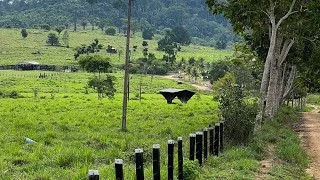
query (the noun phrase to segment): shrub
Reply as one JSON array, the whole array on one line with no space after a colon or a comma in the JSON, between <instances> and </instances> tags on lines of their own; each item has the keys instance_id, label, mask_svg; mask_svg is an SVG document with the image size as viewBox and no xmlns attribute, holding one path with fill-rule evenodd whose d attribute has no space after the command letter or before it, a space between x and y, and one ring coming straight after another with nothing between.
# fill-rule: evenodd
<instances>
[{"instance_id":1,"label":"shrub","mask_svg":"<svg viewBox=\"0 0 320 180\"><path fill-rule=\"evenodd\" d=\"M247 144L253 134L254 122L258 106L256 102L251 101L246 103L242 87L232 84L232 81L227 82L223 83L224 89L220 89L219 93L220 95L220 104L219 109L221 110L221 114L225 121L225 133L226 139L230 144L236 145Z\"/></svg>"},{"instance_id":2,"label":"shrub","mask_svg":"<svg viewBox=\"0 0 320 180\"><path fill-rule=\"evenodd\" d=\"M116 29L112 27L108 27L105 31L106 36L107 35L110 35L114 36L116 33Z\"/></svg>"},{"instance_id":3,"label":"shrub","mask_svg":"<svg viewBox=\"0 0 320 180\"><path fill-rule=\"evenodd\" d=\"M21 32L22 37L25 38L28 36L28 31L27 33L26 29L22 29Z\"/></svg>"},{"instance_id":4,"label":"shrub","mask_svg":"<svg viewBox=\"0 0 320 180\"><path fill-rule=\"evenodd\" d=\"M4 98L5 97L5 93L2 91L0 91L0 98Z\"/></svg>"},{"instance_id":5,"label":"shrub","mask_svg":"<svg viewBox=\"0 0 320 180\"><path fill-rule=\"evenodd\" d=\"M19 98L19 93L15 91L11 91L13 92L10 92L8 96L11 98L15 98L13 99Z\"/></svg>"},{"instance_id":6,"label":"shrub","mask_svg":"<svg viewBox=\"0 0 320 180\"><path fill-rule=\"evenodd\" d=\"M146 40L152 40L152 39L154 35L153 30L151 29L148 29L144 30L142 34L142 38Z\"/></svg>"}]
</instances>

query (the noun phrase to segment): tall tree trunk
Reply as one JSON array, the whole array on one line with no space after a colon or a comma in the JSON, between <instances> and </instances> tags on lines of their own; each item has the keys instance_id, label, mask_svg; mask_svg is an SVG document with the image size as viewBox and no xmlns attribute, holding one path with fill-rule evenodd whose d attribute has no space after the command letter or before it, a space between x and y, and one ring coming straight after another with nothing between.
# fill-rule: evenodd
<instances>
[{"instance_id":1,"label":"tall tree trunk","mask_svg":"<svg viewBox=\"0 0 320 180\"><path fill-rule=\"evenodd\" d=\"M283 99L284 89L284 85L287 75L287 64L286 62L283 66L281 72L282 70L282 76L280 77L281 81L279 81L280 83L280 90L278 95L279 103L279 107L283 102L284 104L284 97Z\"/></svg>"},{"instance_id":2,"label":"tall tree trunk","mask_svg":"<svg viewBox=\"0 0 320 180\"><path fill-rule=\"evenodd\" d=\"M75 16L74 18L74 32L78 31L77 30L77 20Z\"/></svg>"},{"instance_id":3,"label":"tall tree trunk","mask_svg":"<svg viewBox=\"0 0 320 180\"><path fill-rule=\"evenodd\" d=\"M272 15L274 16L270 16L271 25L270 30L270 43L268 53L264 67L263 75L260 88L260 94L259 103L260 109L256 117L255 126L254 130L255 132L259 130L261 127L261 120L262 122L265 106L265 100L269 81L270 73L270 69L271 63L275 57L275 50L276 42L277 32L274 14Z\"/></svg>"},{"instance_id":4,"label":"tall tree trunk","mask_svg":"<svg viewBox=\"0 0 320 180\"><path fill-rule=\"evenodd\" d=\"M270 73L270 77L268 89L266 102L266 106L264 116L267 118L273 118L274 116L275 109L276 105L277 86L278 76L279 70L278 66L277 61L275 58L271 63Z\"/></svg>"}]
</instances>

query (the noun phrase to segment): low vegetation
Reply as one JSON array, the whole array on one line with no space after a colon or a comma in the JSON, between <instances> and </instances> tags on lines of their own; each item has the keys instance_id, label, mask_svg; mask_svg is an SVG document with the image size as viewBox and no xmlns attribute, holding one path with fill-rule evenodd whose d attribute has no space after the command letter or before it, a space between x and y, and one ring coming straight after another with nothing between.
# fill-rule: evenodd
<instances>
[{"instance_id":1,"label":"low vegetation","mask_svg":"<svg viewBox=\"0 0 320 180\"><path fill-rule=\"evenodd\" d=\"M313 179L305 171L310 161L305 149L301 146L299 137L292 130L293 125L300 122L296 113L291 107L282 107L281 110L274 121L268 121L264 123L260 132L254 136L254 137L247 146L237 146L229 147L224 153L218 157L210 157L199 174L199 179L247 179L255 179L257 173L261 173L259 166L259 162L267 156L268 146L274 146L275 148L274 152L271 152L273 164L272 168L267 172L266 172L268 179Z\"/></svg>"}]
</instances>

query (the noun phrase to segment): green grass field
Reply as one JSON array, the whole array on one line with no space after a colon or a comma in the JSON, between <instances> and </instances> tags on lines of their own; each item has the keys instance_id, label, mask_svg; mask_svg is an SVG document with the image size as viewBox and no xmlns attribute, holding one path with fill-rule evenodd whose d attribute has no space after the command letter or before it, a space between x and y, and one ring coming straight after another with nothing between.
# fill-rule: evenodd
<instances>
[{"instance_id":1,"label":"green grass field","mask_svg":"<svg viewBox=\"0 0 320 180\"><path fill-rule=\"evenodd\" d=\"M119 55L110 55L104 50L100 53L106 56L109 56L114 64L123 64L125 57L125 46L126 38L122 36L105 36L101 30L91 31L82 31L74 32L69 29L69 38L70 48L52 46L48 46L46 42L48 34L53 31L48 32L37 29L30 29L26 31L30 34L24 40L21 35L21 29L0 29L1 48L0 53L0 64L15 64L24 61L36 61L42 64L59 65L71 65L76 64L76 62L73 55L75 54L74 48L79 46L82 44L91 44L96 37L100 43L104 45L104 49L109 45L111 45L118 50L122 50L123 54L121 56L119 61ZM183 57L187 59L191 57L198 59L202 57L207 61L215 61L219 59L223 59L227 56L231 56L233 51L227 50L215 50L215 48L192 45L182 47L182 51L178 53L177 59L179 60ZM137 45L138 47L136 52L132 52L132 59L143 57L143 53L142 52L143 48L142 44L143 40L139 34L132 38L130 47ZM162 58L165 52L158 51L156 50L157 46L157 40L148 40L149 48L149 52L155 54L157 58ZM38 50L42 52L42 55L32 54ZM61 34L61 39L62 37L63 31Z\"/></svg>"},{"instance_id":2,"label":"green grass field","mask_svg":"<svg viewBox=\"0 0 320 180\"><path fill-rule=\"evenodd\" d=\"M84 73L58 73L46 72L50 77L44 79L34 78L39 75L40 71L25 72L19 71L0 71L0 91L4 93L15 91L20 94L20 98L0 98L0 123L0 134L1 138L0 145L0 179L86 179L88 169L99 169L102 179L114 179L114 173L113 162L115 158L123 158L125 163L125 176L129 179L134 179L135 170L134 163L134 148L143 148L145 152L146 166L146 178L150 179L152 175L150 163L152 163L152 144L161 144L163 178L166 174L166 143L170 138L175 140L181 135L185 140L185 157L187 157L187 141L189 133L193 133L217 122L218 103L213 101L211 96L198 93L186 105L177 100L173 100L178 104L168 105L158 90L170 87L183 88L195 90L187 84L179 85L174 81L154 77L152 85L150 77L143 77L143 82L149 86L143 87L142 102L137 99L139 76L132 76L131 83L130 100L128 106L128 132L121 132L122 96L122 73L113 74L118 77L117 86L118 92L113 101L106 98L101 101L97 100L97 96L92 89L85 95L85 84L90 74ZM26 137L36 140L37 144L28 144L24 141ZM34 90L38 89L37 97L35 97Z\"/></svg>"},{"instance_id":3,"label":"green grass field","mask_svg":"<svg viewBox=\"0 0 320 180\"><path fill-rule=\"evenodd\" d=\"M127 132L121 132L123 77L121 70L112 74L117 77L116 84L117 92L113 100L105 98L99 102L97 95L93 89L86 89L87 80L92 74L82 72L74 73L31 71L5 71L1 70L0 76L0 179L17 180L26 180L87 179L87 173L89 169L98 169L100 173L100 179L115 179L114 159L119 158L124 159L124 171L125 179L135 179L134 149L139 148L144 148L145 170L145 179L152 179L152 144L161 144L161 179L167 179L167 140L171 139L176 140L180 135L184 139L184 157L187 158L189 153L189 134L193 133L218 122L218 102L213 101L210 93L200 92L187 83L179 84L174 81L158 77L142 76L142 98L139 102L139 91L140 75L130 75L130 100L128 104ZM277 164L269 173L272 179L295 179L299 177L309 179L304 170L308 162L307 156L300 146L296 135L288 130L282 128L283 119L294 119L296 113L290 109L282 109L285 111L275 120L265 124L260 134L252 140L248 146L230 147L226 146L226 151L219 157L210 157L201 169L198 165L186 160L185 172L190 174L189 179L195 180L222 179L254 179L259 170L259 162L266 153L266 144L275 143ZM77 64L73 59L73 48L81 44L87 44L97 37L105 47L109 44L118 49L124 48L125 38L117 36L105 36L101 31L91 32L82 31L75 33L70 31L70 42L71 48L46 46L45 42L48 33L41 30L28 30L29 36L25 39L21 38L20 29L0 29L0 36L2 41L0 53L0 64L14 64L21 61L37 61L43 64L68 65ZM209 61L213 61L231 55L232 51L217 51L211 48L191 45L186 47L178 55L178 60L182 57L202 57ZM191 90L197 92L186 105L175 99L173 104L168 105L158 90L166 88L178 88ZM141 38L135 37L131 46L138 45L138 51L132 54L134 59L142 56ZM156 41L149 41L150 52L154 51L157 57L161 58L163 53L156 51ZM113 64L123 64L124 55L119 60L117 55L111 55ZM25 142L26 137L36 140L36 144L29 144ZM42 51L43 55L36 55L30 54L38 50ZM45 73L49 77L42 79L38 78ZM314 96L310 101L317 102L318 96ZM177 171L177 154L175 160L175 171Z\"/></svg>"}]
</instances>

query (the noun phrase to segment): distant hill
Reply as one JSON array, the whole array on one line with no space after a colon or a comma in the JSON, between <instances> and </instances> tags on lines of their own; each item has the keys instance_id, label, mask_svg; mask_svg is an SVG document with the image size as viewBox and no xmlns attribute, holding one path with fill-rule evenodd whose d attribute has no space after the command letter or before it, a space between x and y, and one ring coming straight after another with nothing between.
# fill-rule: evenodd
<instances>
[{"instance_id":1,"label":"distant hill","mask_svg":"<svg viewBox=\"0 0 320 180\"><path fill-rule=\"evenodd\" d=\"M56 26L72 26L75 24L80 25L84 20L88 24L93 23L97 25L102 21L108 26L113 26L117 27L119 31L125 30L125 26L127 13L127 0L111 0L107 1L101 0L0 0L0 27L5 27L28 28L39 27L43 24L49 24L51 27ZM185 26L193 38L200 43L205 40L205 42L222 40L233 41L233 35L231 26L223 16L213 16L209 11L204 0L134 0L132 7L133 29L136 31L142 31L147 28L152 28L155 32L160 34L164 28L172 28L176 26ZM86 1L97 1L92 6Z\"/></svg>"}]
</instances>

